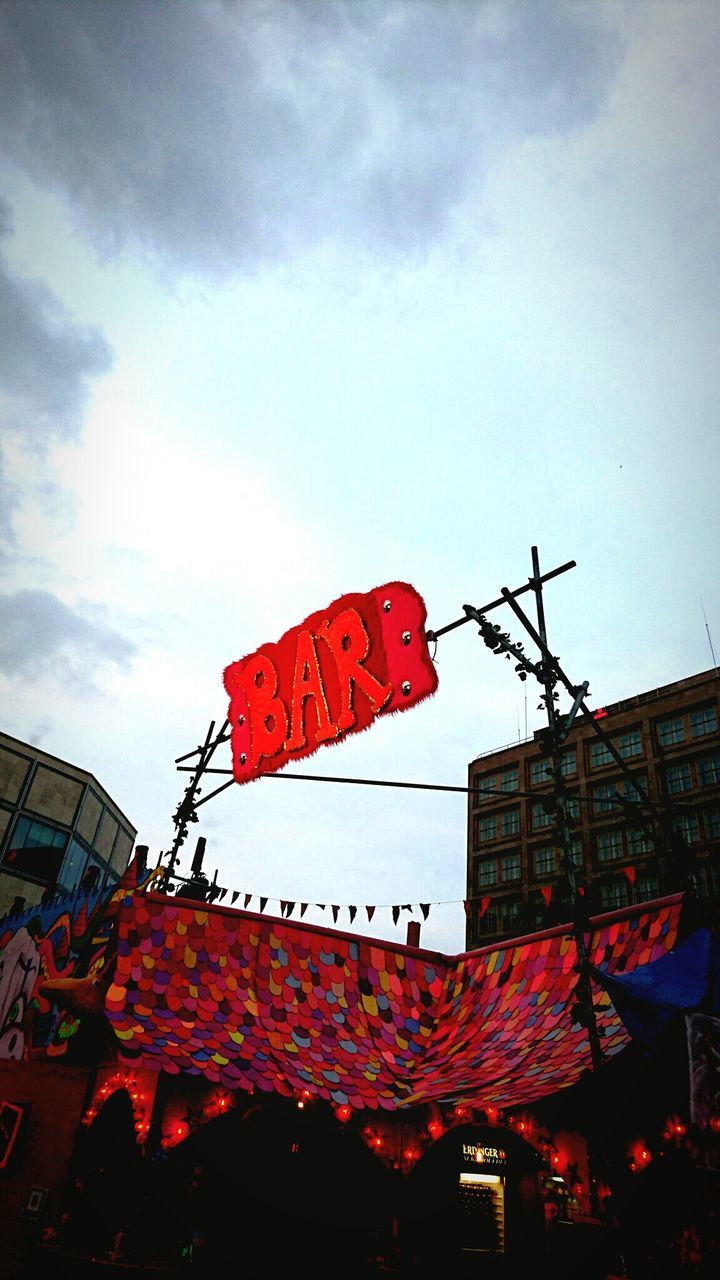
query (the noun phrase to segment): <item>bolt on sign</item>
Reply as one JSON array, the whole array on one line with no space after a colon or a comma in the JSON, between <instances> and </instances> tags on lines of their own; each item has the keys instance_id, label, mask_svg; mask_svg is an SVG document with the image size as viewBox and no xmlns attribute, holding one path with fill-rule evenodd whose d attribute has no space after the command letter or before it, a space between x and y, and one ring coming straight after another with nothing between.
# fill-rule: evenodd
<instances>
[{"instance_id":1,"label":"bolt on sign","mask_svg":"<svg viewBox=\"0 0 720 1280\"><path fill-rule=\"evenodd\" d=\"M392 582L363 594L347 594L285 633L278 642L265 644L251 654L229 665L224 672L224 684L230 699L229 713L234 778L239 784L281 769L288 761L310 755L320 747L369 727L379 716L408 709L435 692L438 678L428 651L425 629L426 604L408 583Z\"/></svg>"}]
</instances>

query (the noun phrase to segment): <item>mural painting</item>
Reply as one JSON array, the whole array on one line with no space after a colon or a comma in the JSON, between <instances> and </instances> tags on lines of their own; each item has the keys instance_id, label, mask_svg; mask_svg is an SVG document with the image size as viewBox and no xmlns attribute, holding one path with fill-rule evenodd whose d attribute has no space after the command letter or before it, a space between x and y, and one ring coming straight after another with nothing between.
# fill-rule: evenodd
<instances>
[{"instance_id":1,"label":"mural painting","mask_svg":"<svg viewBox=\"0 0 720 1280\"><path fill-rule=\"evenodd\" d=\"M80 890L69 896L0 919L0 1058L22 1060L43 1057L66 1057L84 1016L102 1014L116 951L115 922L121 901L127 893L150 884L156 873L147 874L142 860L136 855L118 884L102 890Z\"/></svg>"}]
</instances>

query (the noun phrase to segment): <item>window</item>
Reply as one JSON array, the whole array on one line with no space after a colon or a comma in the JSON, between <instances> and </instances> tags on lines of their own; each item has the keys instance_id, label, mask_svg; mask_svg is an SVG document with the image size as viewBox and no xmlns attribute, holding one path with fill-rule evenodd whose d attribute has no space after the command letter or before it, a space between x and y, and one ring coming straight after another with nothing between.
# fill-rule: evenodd
<instances>
[{"instance_id":1,"label":"window","mask_svg":"<svg viewBox=\"0 0 720 1280\"><path fill-rule=\"evenodd\" d=\"M716 839L720 838L720 809L714 808L705 811L703 817L705 832L706 839Z\"/></svg>"},{"instance_id":2,"label":"window","mask_svg":"<svg viewBox=\"0 0 720 1280\"><path fill-rule=\"evenodd\" d=\"M12 836L10 846L6 851L4 857L4 865L22 875L28 875L49 884L55 883L62 864L64 852L68 841L68 833L23 816L17 820Z\"/></svg>"},{"instance_id":3,"label":"window","mask_svg":"<svg viewBox=\"0 0 720 1280\"><path fill-rule=\"evenodd\" d=\"M500 778L501 791L514 792L518 790L519 782L519 774L516 766L502 772Z\"/></svg>"},{"instance_id":4,"label":"window","mask_svg":"<svg viewBox=\"0 0 720 1280\"><path fill-rule=\"evenodd\" d=\"M541 760L531 761L530 766L530 785L540 785L550 780L552 776L552 762L548 757Z\"/></svg>"},{"instance_id":5,"label":"window","mask_svg":"<svg viewBox=\"0 0 720 1280\"><path fill-rule=\"evenodd\" d=\"M717 731L718 725L717 711L713 705L690 713L690 726L691 736L695 738L704 736Z\"/></svg>"},{"instance_id":6,"label":"window","mask_svg":"<svg viewBox=\"0 0 720 1280\"><path fill-rule=\"evenodd\" d=\"M644 830L637 828L630 828L627 833L628 845L628 852L630 856L636 857L653 851L653 843L651 838Z\"/></svg>"},{"instance_id":7,"label":"window","mask_svg":"<svg viewBox=\"0 0 720 1280\"><path fill-rule=\"evenodd\" d=\"M618 789L625 799L629 801L642 803L643 798L640 791L640 787L644 793L647 793L647 773L644 771L633 774L633 781L623 779L618 788Z\"/></svg>"},{"instance_id":8,"label":"window","mask_svg":"<svg viewBox=\"0 0 720 1280\"><path fill-rule=\"evenodd\" d=\"M611 811L618 807L617 792L617 782L606 782L595 785L592 790L594 812L597 815Z\"/></svg>"},{"instance_id":9,"label":"window","mask_svg":"<svg viewBox=\"0 0 720 1280\"><path fill-rule=\"evenodd\" d=\"M633 890L634 898L636 902L642 902L651 900L659 895L659 888L657 876L645 873L637 876Z\"/></svg>"},{"instance_id":10,"label":"window","mask_svg":"<svg viewBox=\"0 0 720 1280\"><path fill-rule=\"evenodd\" d=\"M477 824L477 839L476 843L486 843L494 840L496 835L496 817L494 816L480 818Z\"/></svg>"},{"instance_id":11,"label":"window","mask_svg":"<svg viewBox=\"0 0 720 1280\"><path fill-rule=\"evenodd\" d=\"M532 805L532 825L535 830L543 829L553 825L554 821L554 814L551 807L548 813L542 803L538 803Z\"/></svg>"},{"instance_id":12,"label":"window","mask_svg":"<svg viewBox=\"0 0 720 1280\"><path fill-rule=\"evenodd\" d=\"M566 797L565 807L566 815L570 818L576 820L579 818L579 811L580 803L577 794Z\"/></svg>"},{"instance_id":13,"label":"window","mask_svg":"<svg viewBox=\"0 0 720 1280\"><path fill-rule=\"evenodd\" d=\"M657 735L659 745L664 747L677 744L683 742L685 738L685 731L682 717L676 717L659 722L657 726Z\"/></svg>"},{"instance_id":14,"label":"window","mask_svg":"<svg viewBox=\"0 0 720 1280\"><path fill-rule=\"evenodd\" d=\"M570 857L575 866L582 867L584 861L583 856L582 841L579 839L575 839L570 842Z\"/></svg>"},{"instance_id":15,"label":"window","mask_svg":"<svg viewBox=\"0 0 720 1280\"><path fill-rule=\"evenodd\" d=\"M691 814L673 820L673 830L678 833L687 844L696 843L699 839L699 823L697 814Z\"/></svg>"},{"instance_id":16,"label":"window","mask_svg":"<svg viewBox=\"0 0 720 1280\"><path fill-rule=\"evenodd\" d=\"M486 859L478 862L477 867L477 885L480 888L496 885L498 869L497 859Z\"/></svg>"},{"instance_id":17,"label":"window","mask_svg":"<svg viewBox=\"0 0 720 1280\"><path fill-rule=\"evenodd\" d=\"M634 730L618 737L615 744L619 754L623 759L630 758L643 754L641 735L640 730Z\"/></svg>"},{"instance_id":18,"label":"window","mask_svg":"<svg viewBox=\"0 0 720 1280\"><path fill-rule=\"evenodd\" d=\"M720 780L720 754L697 762L697 770L698 782L700 786L707 786L717 784Z\"/></svg>"},{"instance_id":19,"label":"window","mask_svg":"<svg viewBox=\"0 0 720 1280\"><path fill-rule=\"evenodd\" d=\"M679 765L668 767L665 771L665 776L668 795L681 793L692 789L692 783L691 772L689 763L684 763Z\"/></svg>"},{"instance_id":20,"label":"window","mask_svg":"<svg viewBox=\"0 0 720 1280\"><path fill-rule=\"evenodd\" d=\"M503 855L500 861L501 871L501 880L504 882L512 881L520 879L521 871L521 856L519 852Z\"/></svg>"},{"instance_id":21,"label":"window","mask_svg":"<svg viewBox=\"0 0 720 1280\"><path fill-rule=\"evenodd\" d=\"M597 834L597 848L598 860L602 863L618 859L623 856L623 846L622 833L618 831Z\"/></svg>"},{"instance_id":22,"label":"window","mask_svg":"<svg viewBox=\"0 0 720 1280\"><path fill-rule=\"evenodd\" d=\"M607 910L613 910L627 905L628 899L628 885L625 877L603 882L600 887L601 903L602 907Z\"/></svg>"},{"instance_id":23,"label":"window","mask_svg":"<svg viewBox=\"0 0 720 1280\"><path fill-rule=\"evenodd\" d=\"M502 926L504 930L519 930L522 926L522 900L513 898L504 900L501 905L502 907Z\"/></svg>"},{"instance_id":24,"label":"window","mask_svg":"<svg viewBox=\"0 0 720 1280\"><path fill-rule=\"evenodd\" d=\"M79 884L84 872L88 856L87 852L76 839L71 839L68 850L58 877L58 884L69 892L73 891Z\"/></svg>"},{"instance_id":25,"label":"window","mask_svg":"<svg viewBox=\"0 0 720 1280\"><path fill-rule=\"evenodd\" d=\"M607 765L613 761L613 757L607 745L603 740L591 742L590 749L590 763L593 768Z\"/></svg>"},{"instance_id":26,"label":"window","mask_svg":"<svg viewBox=\"0 0 720 1280\"><path fill-rule=\"evenodd\" d=\"M520 829L520 821L519 808L504 812L501 816L501 835L505 837L517 835Z\"/></svg>"},{"instance_id":27,"label":"window","mask_svg":"<svg viewBox=\"0 0 720 1280\"><path fill-rule=\"evenodd\" d=\"M478 911L477 928L477 935L483 935L492 934L498 932L498 914L496 910L488 909L481 915Z\"/></svg>"},{"instance_id":28,"label":"window","mask_svg":"<svg viewBox=\"0 0 720 1280\"><path fill-rule=\"evenodd\" d=\"M536 876L547 875L555 873L556 869L556 850L555 846L540 846L534 852L534 868Z\"/></svg>"},{"instance_id":29,"label":"window","mask_svg":"<svg viewBox=\"0 0 720 1280\"><path fill-rule=\"evenodd\" d=\"M492 794L497 790L497 780L495 775L484 775L473 780L473 803L476 808Z\"/></svg>"},{"instance_id":30,"label":"window","mask_svg":"<svg viewBox=\"0 0 720 1280\"><path fill-rule=\"evenodd\" d=\"M562 777L572 776L577 772L575 747L571 747L564 750L560 753L559 762L560 773Z\"/></svg>"}]
</instances>

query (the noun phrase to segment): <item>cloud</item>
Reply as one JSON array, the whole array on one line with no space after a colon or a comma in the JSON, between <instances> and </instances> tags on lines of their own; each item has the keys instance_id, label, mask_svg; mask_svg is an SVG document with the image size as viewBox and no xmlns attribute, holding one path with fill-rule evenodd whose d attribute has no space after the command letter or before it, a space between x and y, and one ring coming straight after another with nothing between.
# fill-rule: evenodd
<instances>
[{"instance_id":1,"label":"cloud","mask_svg":"<svg viewBox=\"0 0 720 1280\"><path fill-rule=\"evenodd\" d=\"M85 687L92 687L92 671L110 662L121 669L127 668L135 652L135 645L99 618L88 618L68 606L54 595L44 590L20 589L0 597L0 669L12 677L35 676L52 668L61 676Z\"/></svg>"},{"instance_id":2,"label":"cloud","mask_svg":"<svg viewBox=\"0 0 720 1280\"><path fill-rule=\"evenodd\" d=\"M8 158L42 187L56 189L106 253L128 245L149 251L177 269L226 275L328 238L376 248L421 249L441 235L465 194L481 181L495 155L519 135L574 129L600 111L620 52L620 41L605 7L561 4L475 4L462 0L398 0L387 2L250 0L241 5L164 3L9 0L0 18L7 65L0 94L0 131Z\"/></svg>"},{"instance_id":3,"label":"cloud","mask_svg":"<svg viewBox=\"0 0 720 1280\"><path fill-rule=\"evenodd\" d=\"M4 429L20 432L26 444L44 446L50 436L70 437L77 434L87 391L87 380L107 370L112 362L110 348L98 330L79 325L67 314L47 287L37 281L22 279L11 272L0 258L0 410ZM0 202L0 235L7 234L10 224L10 212L6 202Z\"/></svg>"},{"instance_id":4,"label":"cloud","mask_svg":"<svg viewBox=\"0 0 720 1280\"><path fill-rule=\"evenodd\" d=\"M71 438L78 435L90 379L106 371L112 362L112 351L97 329L77 324L42 283L17 277L0 255L0 416L7 446L8 435L12 433L25 450L42 455L51 438ZM5 549L13 545L13 515L20 498L20 489L6 465L7 459L0 451L0 538ZM13 224L8 203L0 200L0 237L8 235Z\"/></svg>"}]
</instances>

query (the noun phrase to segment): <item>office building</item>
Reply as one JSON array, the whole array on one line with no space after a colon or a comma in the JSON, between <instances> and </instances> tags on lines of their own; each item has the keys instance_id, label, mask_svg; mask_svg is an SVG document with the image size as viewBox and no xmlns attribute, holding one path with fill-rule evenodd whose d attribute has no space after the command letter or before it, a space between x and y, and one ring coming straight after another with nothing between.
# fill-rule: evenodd
<instances>
[{"instance_id":1,"label":"office building","mask_svg":"<svg viewBox=\"0 0 720 1280\"><path fill-rule=\"evenodd\" d=\"M700 899L716 899L720 890L720 735L718 729L718 671L714 669L579 715L560 750L560 768L568 796L571 853L590 911L608 911L691 886ZM545 734L539 729L533 737L482 755L470 763L468 775L467 920L466 944L468 948L538 929L569 919L569 898L552 796L554 787ZM623 761L625 773L609 748L608 738Z\"/></svg>"},{"instance_id":2,"label":"office building","mask_svg":"<svg viewBox=\"0 0 720 1280\"><path fill-rule=\"evenodd\" d=\"M15 906L32 906L51 894L70 894L90 871L97 887L116 881L126 868L136 836L136 829L92 774L6 734L0 732L0 918Z\"/></svg>"}]
</instances>

